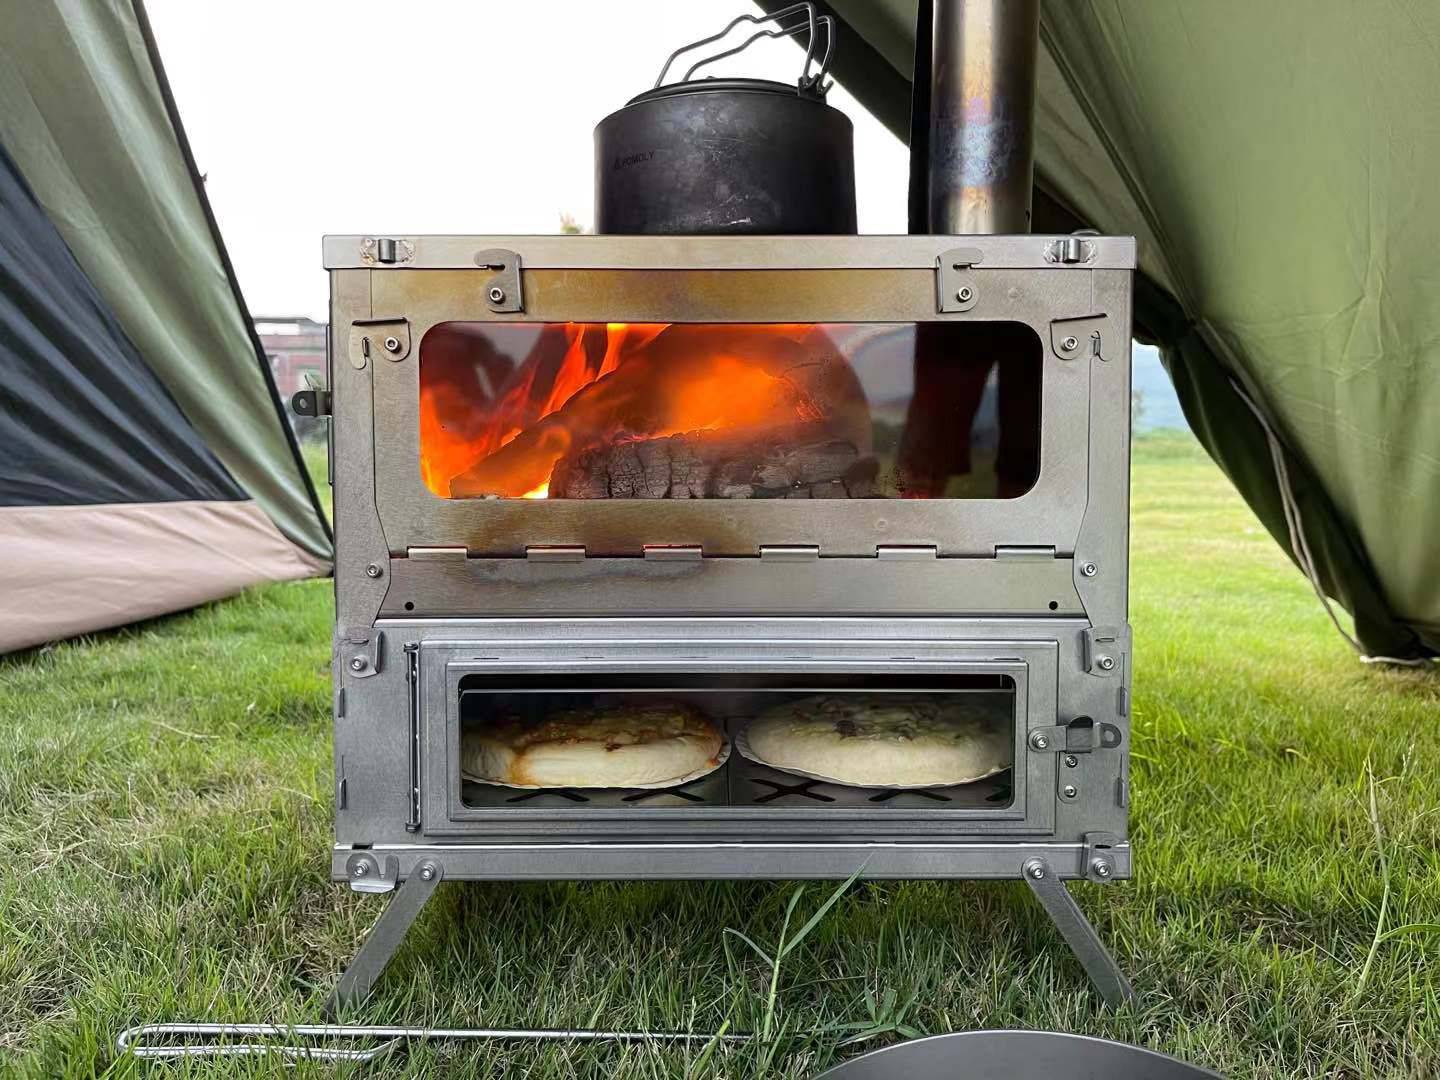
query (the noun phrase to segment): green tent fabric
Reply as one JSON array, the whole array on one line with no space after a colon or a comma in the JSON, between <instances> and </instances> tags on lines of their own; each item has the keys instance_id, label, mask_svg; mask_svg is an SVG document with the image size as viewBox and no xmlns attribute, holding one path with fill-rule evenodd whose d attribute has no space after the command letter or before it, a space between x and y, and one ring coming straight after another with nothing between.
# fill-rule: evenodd
<instances>
[{"instance_id":1,"label":"green tent fabric","mask_svg":"<svg viewBox=\"0 0 1440 1080\"><path fill-rule=\"evenodd\" d=\"M327 561L333 556L329 529L276 401L272 383L197 178L145 27L143 12L129 0L0 0L0 139L89 278L187 418L230 473L286 538L316 559Z\"/></svg>"},{"instance_id":2,"label":"green tent fabric","mask_svg":"<svg viewBox=\"0 0 1440 1080\"><path fill-rule=\"evenodd\" d=\"M1318 586L1352 613L1362 652L1412 660L1440 652L1440 391L1440 276L1432 253L1440 214L1440 111L1435 75L1440 68L1440 5L1430 0L1310 0L1302 4L1258 4L1244 0L1043 0L1037 116L1037 189L1089 227L1137 236L1142 277L1137 293L1137 328L1159 342L1191 425L1266 525ZM835 0L829 5L850 33L837 51L839 78L898 133L905 136L916 0Z\"/></svg>"}]
</instances>

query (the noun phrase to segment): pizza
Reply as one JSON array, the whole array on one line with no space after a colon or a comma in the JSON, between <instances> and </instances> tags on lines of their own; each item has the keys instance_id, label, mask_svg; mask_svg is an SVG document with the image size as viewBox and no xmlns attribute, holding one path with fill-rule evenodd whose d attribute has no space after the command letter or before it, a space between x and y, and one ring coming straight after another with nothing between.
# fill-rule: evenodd
<instances>
[{"instance_id":1,"label":"pizza","mask_svg":"<svg viewBox=\"0 0 1440 1080\"><path fill-rule=\"evenodd\" d=\"M760 714L745 731L742 748L746 755L768 766L851 785L869 787L917 787L959 784L982 778L1010 765L1013 751L1010 734L974 705L957 696L851 695L818 696L787 702Z\"/></svg>"},{"instance_id":2,"label":"pizza","mask_svg":"<svg viewBox=\"0 0 1440 1080\"><path fill-rule=\"evenodd\" d=\"M725 742L719 727L693 707L672 700L594 708L574 708L553 712L537 720L508 715L467 730L462 737L461 772L473 779L521 787L592 788L653 787L692 778L720 765Z\"/></svg>"}]
</instances>

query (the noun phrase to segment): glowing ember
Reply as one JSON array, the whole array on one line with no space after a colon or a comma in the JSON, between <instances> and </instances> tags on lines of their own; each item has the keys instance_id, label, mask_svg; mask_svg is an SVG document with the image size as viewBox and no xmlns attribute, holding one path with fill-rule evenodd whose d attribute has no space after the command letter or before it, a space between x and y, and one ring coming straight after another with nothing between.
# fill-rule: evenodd
<instances>
[{"instance_id":1,"label":"glowing ember","mask_svg":"<svg viewBox=\"0 0 1440 1080\"><path fill-rule=\"evenodd\" d=\"M815 423L868 449L870 422L864 396L852 371L816 327L799 325L736 325L572 323L536 325L446 324L433 330L422 345L420 404L421 468L426 484L438 495L453 497L547 498L555 465L564 456L599 447L718 429L765 430ZM527 351L517 363L501 349L522 344Z\"/></svg>"}]
</instances>

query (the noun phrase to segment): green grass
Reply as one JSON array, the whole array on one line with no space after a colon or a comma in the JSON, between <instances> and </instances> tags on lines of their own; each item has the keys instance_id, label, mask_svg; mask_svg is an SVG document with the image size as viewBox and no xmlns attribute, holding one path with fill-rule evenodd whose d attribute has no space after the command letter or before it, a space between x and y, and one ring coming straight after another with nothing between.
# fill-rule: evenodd
<instances>
[{"instance_id":1,"label":"green grass","mask_svg":"<svg viewBox=\"0 0 1440 1080\"><path fill-rule=\"evenodd\" d=\"M1440 1074L1440 933L1422 928L1382 934L1365 975L1383 902L1386 930L1440 922L1439 681L1432 674L1365 669L1349 654L1298 575L1193 442L1154 436L1136 445L1133 614L1136 648L1133 820L1139 877L1134 882L1074 889L1141 993L1136 1007L1109 1014L1021 884L857 884L783 960L775 986L772 1045L717 1049L703 1064L704 1075L805 1077L837 1058L841 1023L927 1032L1022 1025L1108 1035L1177 1054L1235 1077L1428 1077ZM325 992L381 907L327 881L330 807L328 582L277 585L188 614L0 661L0 708L11 732L0 753L0 1070L33 1077L141 1074L143 1065L112 1053L116 1030L146 1020L313 1021ZM366 1020L450 1025L763 1027L773 971L729 927L770 950L779 934L794 886L763 883L445 885L380 987ZM526 1077L681 1076L700 1051L596 1046L422 1048L382 1066L379 1075L425 1076L437 1068ZM157 1070L166 1076L272 1076L275 1062L232 1060ZM831 891L809 886L789 920L792 939ZM334 1076L334 1067L308 1065L295 1076Z\"/></svg>"}]
</instances>

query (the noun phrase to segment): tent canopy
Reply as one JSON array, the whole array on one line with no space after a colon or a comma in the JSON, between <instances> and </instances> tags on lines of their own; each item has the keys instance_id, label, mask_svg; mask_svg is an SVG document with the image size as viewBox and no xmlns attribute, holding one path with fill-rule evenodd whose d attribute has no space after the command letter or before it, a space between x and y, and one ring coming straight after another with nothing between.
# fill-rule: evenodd
<instances>
[{"instance_id":1,"label":"tent canopy","mask_svg":"<svg viewBox=\"0 0 1440 1080\"><path fill-rule=\"evenodd\" d=\"M1193 429L1270 530L1325 593L1349 609L1364 653L1411 659L1440 653L1440 335L1440 273L1432 250L1440 221L1440 110L1435 75L1440 66L1440 5L1430 0L1332 0L1259 4L1246 0L1042 0L1036 143L1036 229L1084 227L1137 236L1142 276L1137 288L1137 329L1159 345ZM897 134L907 137L917 0L830 0L843 27L835 74Z\"/></svg>"},{"instance_id":2,"label":"tent canopy","mask_svg":"<svg viewBox=\"0 0 1440 1080\"><path fill-rule=\"evenodd\" d=\"M331 536L281 406L190 155L143 13L131 0L44 3L0 2L0 271L0 535L8 570L0 621L0 652L190 606L262 582L324 573L331 555Z\"/></svg>"}]
</instances>

